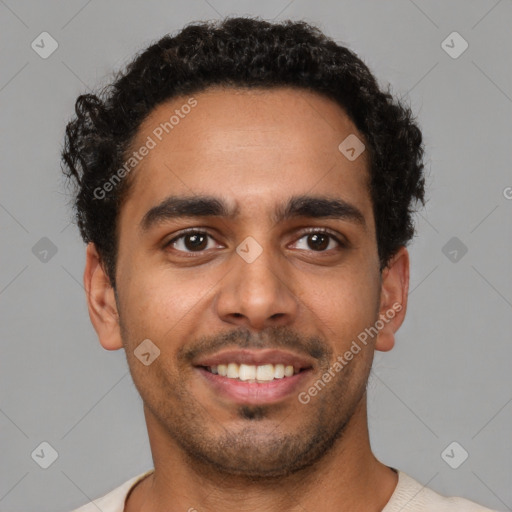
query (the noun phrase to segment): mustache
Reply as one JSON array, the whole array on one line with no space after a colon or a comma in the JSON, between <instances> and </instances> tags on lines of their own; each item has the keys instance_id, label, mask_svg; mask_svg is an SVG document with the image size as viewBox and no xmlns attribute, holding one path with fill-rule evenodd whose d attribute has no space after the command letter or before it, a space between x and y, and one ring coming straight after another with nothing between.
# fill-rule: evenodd
<instances>
[{"instance_id":1,"label":"mustache","mask_svg":"<svg viewBox=\"0 0 512 512\"><path fill-rule=\"evenodd\" d=\"M325 363L331 359L333 352L328 343L318 336L304 336L285 326L268 328L260 332L256 333L244 327L210 336L203 336L194 342L181 347L178 352L178 358L190 365L200 356L209 356L225 348L262 349L288 349L296 353L302 353Z\"/></svg>"}]
</instances>

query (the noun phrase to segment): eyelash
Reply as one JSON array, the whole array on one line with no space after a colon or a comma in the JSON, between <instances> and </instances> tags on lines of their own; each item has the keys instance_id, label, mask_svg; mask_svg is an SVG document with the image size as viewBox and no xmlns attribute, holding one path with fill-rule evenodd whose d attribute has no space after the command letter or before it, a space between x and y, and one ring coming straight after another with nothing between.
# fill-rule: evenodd
<instances>
[{"instance_id":1,"label":"eyelash","mask_svg":"<svg viewBox=\"0 0 512 512\"><path fill-rule=\"evenodd\" d=\"M312 234L322 234L327 236L338 244L340 248L345 248L349 245L344 242L330 231L324 228L308 228L303 230L301 235L296 241L300 240L306 236ZM205 235L213 239L215 238L206 231L195 228L191 228L182 232L171 240L165 243L163 248L166 249L179 240L182 239L188 235L200 234ZM183 251L179 250L177 251L183 254L201 254L205 252L205 250L197 251ZM326 253L333 249L328 250L318 251L310 250L310 252L320 253Z\"/></svg>"}]
</instances>

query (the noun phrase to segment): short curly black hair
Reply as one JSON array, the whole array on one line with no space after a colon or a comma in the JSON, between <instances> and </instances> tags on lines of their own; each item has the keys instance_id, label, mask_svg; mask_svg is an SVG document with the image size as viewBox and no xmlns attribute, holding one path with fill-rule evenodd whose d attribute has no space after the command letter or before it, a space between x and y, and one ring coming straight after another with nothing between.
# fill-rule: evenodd
<instances>
[{"instance_id":1,"label":"short curly black hair","mask_svg":"<svg viewBox=\"0 0 512 512\"><path fill-rule=\"evenodd\" d=\"M260 88L293 87L318 93L333 100L342 107L365 138L370 159L369 172L369 190L372 200L381 272L386 267L392 256L414 236L413 213L413 200L419 200L424 205L425 188L422 135L409 108L393 97L389 90L383 91L368 68L353 52L324 35L319 29L303 21L268 22L257 18L234 17L215 22L201 22L188 25L175 36L167 35L140 52L113 81L97 94L80 94L75 105L76 116L67 124L64 146L62 150L63 171L76 187L75 207L76 219L83 239L96 245L111 284L115 287L115 266L118 242L117 221L119 211L129 186L126 178L100 201L94 193L122 167L140 124L156 106L172 98L200 92L211 86Z\"/></svg>"}]
</instances>

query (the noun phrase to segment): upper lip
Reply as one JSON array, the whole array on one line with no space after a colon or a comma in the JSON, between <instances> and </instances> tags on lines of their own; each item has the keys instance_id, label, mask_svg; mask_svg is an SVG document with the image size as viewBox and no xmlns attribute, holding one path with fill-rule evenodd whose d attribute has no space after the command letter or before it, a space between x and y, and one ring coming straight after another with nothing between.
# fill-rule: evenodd
<instances>
[{"instance_id":1,"label":"upper lip","mask_svg":"<svg viewBox=\"0 0 512 512\"><path fill-rule=\"evenodd\" d=\"M249 349L232 349L223 351L198 359L194 366L201 366L206 367L232 363L252 365L277 364L292 365L296 371L313 367L312 359L308 357L281 350L273 349L247 350Z\"/></svg>"}]
</instances>

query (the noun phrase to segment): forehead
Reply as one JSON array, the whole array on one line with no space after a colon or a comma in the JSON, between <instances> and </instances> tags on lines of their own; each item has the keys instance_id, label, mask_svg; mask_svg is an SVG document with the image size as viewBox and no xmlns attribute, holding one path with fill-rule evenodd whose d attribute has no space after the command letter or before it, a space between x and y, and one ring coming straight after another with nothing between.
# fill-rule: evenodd
<instances>
[{"instance_id":1,"label":"forehead","mask_svg":"<svg viewBox=\"0 0 512 512\"><path fill-rule=\"evenodd\" d=\"M368 160L366 151L351 162L339 149L340 143L350 136L355 136L363 143L363 138L343 109L333 101L315 93L294 88L256 89L212 88L197 94L175 98L156 107L142 123L132 143L132 152L145 146L150 148L134 169L127 205L134 199L140 207L139 217L144 214L143 206L152 206L170 195L210 195L215 192L221 195L234 206L272 206L281 198L310 193L338 197L356 202L361 210L368 212L371 207L368 189Z\"/></svg>"}]
</instances>

